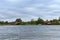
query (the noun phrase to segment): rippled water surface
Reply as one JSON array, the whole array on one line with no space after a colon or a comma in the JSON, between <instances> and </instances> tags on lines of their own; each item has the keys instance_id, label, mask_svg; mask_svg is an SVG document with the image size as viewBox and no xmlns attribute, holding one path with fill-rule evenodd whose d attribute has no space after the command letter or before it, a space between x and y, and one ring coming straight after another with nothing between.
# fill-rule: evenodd
<instances>
[{"instance_id":1,"label":"rippled water surface","mask_svg":"<svg viewBox=\"0 0 60 40\"><path fill-rule=\"evenodd\" d=\"M25 25L26 26L18 25L20 26L14 25L16 26L10 25L12 26L0 26L0 40L60 40L60 25L36 25L32 26L28 25L29 26Z\"/></svg>"}]
</instances>

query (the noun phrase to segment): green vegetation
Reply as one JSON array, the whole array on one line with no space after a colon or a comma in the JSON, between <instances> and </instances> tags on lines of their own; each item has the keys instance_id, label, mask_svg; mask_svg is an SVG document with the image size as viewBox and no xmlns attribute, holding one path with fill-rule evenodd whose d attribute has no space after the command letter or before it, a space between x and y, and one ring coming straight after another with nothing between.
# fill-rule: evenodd
<instances>
[{"instance_id":1,"label":"green vegetation","mask_svg":"<svg viewBox=\"0 0 60 40\"><path fill-rule=\"evenodd\" d=\"M43 19L39 18L37 20L31 19L31 21L26 22L22 21L22 19L21 18L14 20L16 21L10 22L7 21L3 22L5 21L0 21L0 25L40 25L38 24L45 25L60 25L60 16L59 19L55 19L51 20L47 21L49 20L44 21Z\"/></svg>"},{"instance_id":2,"label":"green vegetation","mask_svg":"<svg viewBox=\"0 0 60 40\"><path fill-rule=\"evenodd\" d=\"M16 19L15 24L17 25L21 25L22 24L22 20L20 19Z\"/></svg>"},{"instance_id":3,"label":"green vegetation","mask_svg":"<svg viewBox=\"0 0 60 40\"><path fill-rule=\"evenodd\" d=\"M37 19L36 24L43 24L44 22L44 20L40 18L38 18L38 21Z\"/></svg>"}]
</instances>

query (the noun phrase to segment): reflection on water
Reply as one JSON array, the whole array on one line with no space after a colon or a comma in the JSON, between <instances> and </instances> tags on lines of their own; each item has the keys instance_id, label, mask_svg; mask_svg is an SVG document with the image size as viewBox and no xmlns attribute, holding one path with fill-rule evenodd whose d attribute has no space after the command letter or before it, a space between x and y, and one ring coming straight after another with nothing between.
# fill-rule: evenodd
<instances>
[{"instance_id":1,"label":"reflection on water","mask_svg":"<svg viewBox=\"0 0 60 40\"><path fill-rule=\"evenodd\" d=\"M35 26L37 25L33 26L0 26L0 40L59 40L60 38L60 26L54 25L56 26L52 25L48 26L49 25L41 25Z\"/></svg>"}]
</instances>

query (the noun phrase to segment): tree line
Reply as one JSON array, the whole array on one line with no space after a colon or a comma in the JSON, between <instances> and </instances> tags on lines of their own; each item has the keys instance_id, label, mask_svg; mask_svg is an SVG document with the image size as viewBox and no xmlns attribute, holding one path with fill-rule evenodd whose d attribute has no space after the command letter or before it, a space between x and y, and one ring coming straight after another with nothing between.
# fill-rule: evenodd
<instances>
[{"instance_id":1,"label":"tree line","mask_svg":"<svg viewBox=\"0 0 60 40\"><path fill-rule=\"evenodd\" d=\"M19 18L12 22L5 21L4 23L4 21L0 21L0 25L60 25L60 16L58 19L48 20L43 20L43 19L39 17L37 20L31 19L32 20L25 22L21 20L23 19Z\"/></svg>"}]
</instances>

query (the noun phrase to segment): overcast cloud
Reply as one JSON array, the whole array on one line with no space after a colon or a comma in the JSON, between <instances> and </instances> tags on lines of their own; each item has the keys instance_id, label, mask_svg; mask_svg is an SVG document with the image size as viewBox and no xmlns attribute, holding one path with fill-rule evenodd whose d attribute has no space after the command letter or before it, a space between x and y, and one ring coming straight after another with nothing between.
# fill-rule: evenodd
<instances>
[{"instance_id":1,"label":"overcast cloud","mask_svg":"<svg viewBox=\"0 0 60 40\"><path fill-rule=\"evenodd\" d=\"M0 20L6 20L11 21L12 19L12 21L16 19L17 18L22 18L22 20L27 21L33 18L36 19L39 17L40 17L45 20L47 19L51 20L49 19L58 18L60 15L60 0L0 0Z\"/></svg>"}]
</instances>

